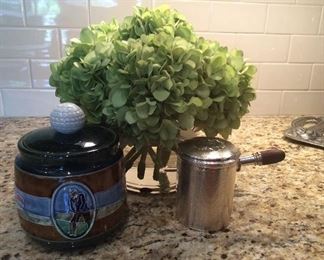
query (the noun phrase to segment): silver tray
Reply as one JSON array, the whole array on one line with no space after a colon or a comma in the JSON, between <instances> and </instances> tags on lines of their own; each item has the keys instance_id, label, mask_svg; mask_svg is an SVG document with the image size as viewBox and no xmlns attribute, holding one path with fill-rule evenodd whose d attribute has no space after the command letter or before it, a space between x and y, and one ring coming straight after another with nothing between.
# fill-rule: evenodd
<instances>
[{"instance_id":1,"label":"silver tray","mask_svg":"<svg viewBox=\"0 0 324 260\"><path fill-rule=\"evenodd\" d=\"M290 128L286 130L284 134L285 136L286 137L295 141L301 142L313 145L322 148L324 148L324 117L313 117L307 116L309 117L300 117L292 121L291 126Z\"/></svg>"}]
</instances>

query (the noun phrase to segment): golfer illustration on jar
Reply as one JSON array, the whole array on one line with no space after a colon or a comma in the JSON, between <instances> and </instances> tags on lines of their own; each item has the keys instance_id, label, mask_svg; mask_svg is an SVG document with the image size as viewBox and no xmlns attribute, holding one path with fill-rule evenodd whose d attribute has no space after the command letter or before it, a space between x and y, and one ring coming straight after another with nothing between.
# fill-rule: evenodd
<instances>
[{"instance_id":1,"label":"golfer illustration on jar","mask_svg":"<svg viewBox=\"0 0 324 260\"><path fill-rule=\"evenodd\" d=\"M55 190L51 204L51 211L52 223L55 225L56 229L63 237L71 239L79 239L87 235L90 231L93 225L96 215L96 205L95 198L93 194L89 188L85 185L81 183L77 182L68 182L62 184Z\"/></svg>"},{"instance_id":2,"label":"golfer illustration on jar","mask_svg":"<svg viewBox=\"0 0 324 260\"><path fill-rule=\"evenodd\" d=\"M72 213L72 217L70 220L70 231L69 229L70 236L79 236L76 232L78 223L83 222L87 224L88 226L91 221L91 216L89 207L88 207L86 199L84 194L76 189L70 189L69 192L69 198L70 212Z\"/></svg>"}]
</instances>

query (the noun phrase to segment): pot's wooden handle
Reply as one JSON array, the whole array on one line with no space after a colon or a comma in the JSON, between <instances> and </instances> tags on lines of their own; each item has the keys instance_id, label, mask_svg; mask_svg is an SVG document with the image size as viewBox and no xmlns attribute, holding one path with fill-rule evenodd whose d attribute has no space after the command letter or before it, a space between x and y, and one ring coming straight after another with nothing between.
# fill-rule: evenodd
<instances>
[{"instance_id":1,"label":"pot's wooden handle","mask_svg":"<svg viewBox=\"0 0 324 260\"><path fill-rule=\"evenodd\" d=\"M281 161L284 160L285 156L285 152L281 150L274 148L271 149L259 152L261 157L261 164L264 165L273 164Z\"/></svg>"},{"instance_id":2,"label":"pot's wooden handle","mask_svg":"<svg viewBox=\"0 0 324 260\"><path fill-rule=\"evenodd\" d=\"M240 165L247 164L265 165L272 164L282 161L285 157L285 152L279 149L275 148L271 148L271 149L266 150L255 153L251 155L247 156L240 157L239 161L240 161L238 169L239 168L240 170Z\"/></svg>"}]
</instances>

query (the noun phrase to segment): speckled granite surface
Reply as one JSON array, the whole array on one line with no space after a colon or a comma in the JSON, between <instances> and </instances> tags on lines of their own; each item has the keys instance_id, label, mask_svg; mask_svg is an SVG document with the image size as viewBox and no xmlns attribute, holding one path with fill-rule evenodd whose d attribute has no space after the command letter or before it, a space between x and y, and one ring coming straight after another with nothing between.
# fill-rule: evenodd
<instances>
[{"instance_id":1,"label":"speckled granite surface","mask_svg":"<svg viewBox=\"0 0 324 260\"><path fill-rule=\"evenodd\" d=\"M35 128L47 125L47 119L26 118L22 119L0 119L0 259L167 259L320 259L324 259L324 150L289 142L282 138L283 132L290 124L292 117L267 118L245 117L240 129L234 132L230 139L233 143L239 146L243 154L274 146L279 147L286 151L286 160L280 164L262 167L252 166L245 167L237 174L232 221L227 230L215 233L203 233L187 229L177 222L174 215L175 194L160 196L141 196L129 193L128 199L131 210L130 218L123 232L117 235L113 240L93 248L67 252L53 251L42 247L27 237L19 226L13 199L14 180L13 175L13 162L16 152L16 142L21 135Z\"/></svg>"}]
</instances>

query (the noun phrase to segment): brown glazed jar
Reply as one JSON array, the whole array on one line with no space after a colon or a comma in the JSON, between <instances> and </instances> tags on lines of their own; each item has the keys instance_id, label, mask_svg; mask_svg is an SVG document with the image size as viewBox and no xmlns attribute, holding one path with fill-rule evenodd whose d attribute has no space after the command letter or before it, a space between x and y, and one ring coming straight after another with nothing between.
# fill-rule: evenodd
<instances>
[{"instance_id":1,"label":"brown glazed jar","mask_svg":"<svg viewBox=\"0 0 324 260\"><path fill-rule=\"evenodd\" d=\"M111 234L126 222L128 214L128 208L126 198L125 172L122 160L123 154L120 148L117 134L110 129L100 126L87 126L72 134L62 134L51 128L39 129L26 134L18 142L19 153L15 161L15 179L17 208L22 228L35 239L52 247L67 248L86 246L96 243Z\"/></svg>"}]
</instances>

